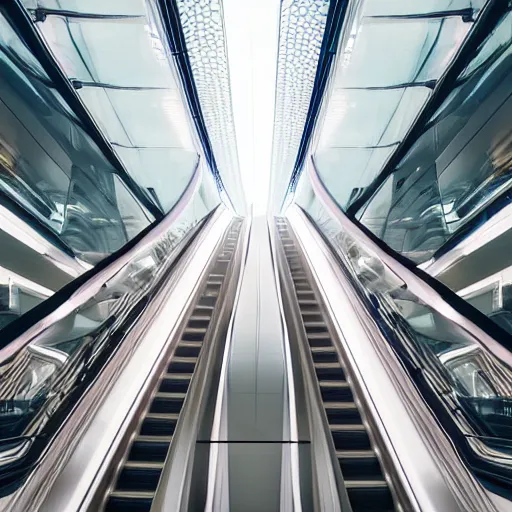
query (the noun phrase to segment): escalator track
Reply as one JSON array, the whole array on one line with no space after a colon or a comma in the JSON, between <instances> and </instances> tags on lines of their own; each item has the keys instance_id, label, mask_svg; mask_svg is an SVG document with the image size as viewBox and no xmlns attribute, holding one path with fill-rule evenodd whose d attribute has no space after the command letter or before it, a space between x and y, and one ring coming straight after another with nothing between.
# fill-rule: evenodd
<instances>
[{"instance_id":1,"label":"escalator track","mask_svg":"<svg viewBox=\"0 0 512 512\"><path fill-rule=\"evenodd\" d=\"M304 267L303 261L285 220L280 218L277 222L277 228L288 265L308 344L308 351L311 357L325 412L325 418L328 423L344 483L353 512L388 512L395 511L395 507L390 489L368 431L358 406L354 391L347 379L344 361L341 360L335 347L325 314L318 296Z\"/></svg>"},{"instance_id":2,"label":"escalator track","mask_svg":"<svg viewBox=\"0 0 512 512\"><path fill-rule=\"evenodd\" d=\"M150 400L137 425L136 432L131 433L132 440L114 479L105 501L104 512L146 512L150 509L185 401L203 347L203 343L211 324L214 311L220 302L219 298L236 246L242 224L242 220L238 219L232 222L221 248L209 270L206 281L201 290L185 325L178 343L155 387L152 391Z\"/></svg>"}]
</instances>

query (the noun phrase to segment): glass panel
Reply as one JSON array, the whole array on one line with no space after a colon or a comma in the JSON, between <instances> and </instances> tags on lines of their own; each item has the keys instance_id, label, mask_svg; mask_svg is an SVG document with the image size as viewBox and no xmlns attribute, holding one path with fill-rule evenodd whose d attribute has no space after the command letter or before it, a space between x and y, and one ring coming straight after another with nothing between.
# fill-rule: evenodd
<instances>
[{"instance_id":1,"label":"glass panel","mask_svg":"<svg viewBox=\"0 0 512 512\"><path fill-rule=\"evenodd\" d=\"M177 148L128 148L117 146L116 149L123 162L136 181L149 190L163 211L170 211L185 189L189 182L198 163L198 155L192 151L187 152ZM171 181L173 186L167 186Z\"/></svg>"},{"instance_id":2,"label":"glass panel","mask_svg":"<svg viewBox=\"0 0 512 512\"><path fill-rule=\"evenodd\" d=\"M340 206L344 208L358 197L364 188L370 184L391 154L396 148L395 144L388 147L371 149L359 148L333 148L326 150L318 151L315 156L315 163L320 177Z\"/></svg>"},{"instance_id":3,"label":"glass panel","mask_svg":"<svg viewBox=\"0 0 512 512\"><path fill-rule=\"evenodd\" d=\"M439 78L465 37L472 24L465 22L459 17L435 19L405 20L363 22L360 26L354 40L350 61L344 73L339 74L336 83L336 87L380 87L426 81Z\"/></svg>"},{"instance_id":4,"label":"glass panel","mask_svg":"<svg viewBox=\"0 0 512 512\"><path fill-rule=\"evenodd\" d=\"M332 94L323 124L321 137L319 141L317 151L330 147L371 146L386 145L399 142L403 136L408 131L418 112L430 95L429 88L400 88L388 90L367 90L335 89Z\"/></svg>"},{"instance_id":5,"label":"glass panel","mask_svg":"<svg viewBox=\"0 0 512 512\"><path fill-rule=\"evenodd\" d=\"M120 21L115 19L100 21L51 15L42 23L37 24L39 28L66 74L71 78L87 82L95 82L123 87L148 87L178 89L177 83L167 61L160 42L153 34L146 18Z\"/></svg>"},{"instance_id":6,"label":"glass panel","mask_svg":"<svg viewBox=\"0 0 512 512\"><path fill-rule=\"evenodd\" d=\"M418 262L425 262L448 240L497 197L509 190L512 182L510 175L512 144L512 134L509 121L512 115L512 64L509 58L512 46L512 14L508 14L493 33L476 53L473 60L461 75L453 91L427 125L423 133L389 179L393 182L392 193L385 192L388 207L382 208L382 195L379 191L358 216L364 224L370 226L379 225L379 236L392 247ZM502 268L509 267L512 261L504 262Z\"/></svg>"},{"instance_id":7,"label":"glass panel","mask_svg":"<svg viewBox=\"0 0 512 512\"><path fill-rule=\"evenodd\" d=\"M57 14L48 15L45 21L38 25L67 76L80 82L79 95L111 143L133 178L147 190L149 197L168 213L187 185L197 164L198 156L195 150L186 109L172 66L157 32L157 26L145 9L142 17L125 19L105 19L101 20L61 16ZM119 10L111 12L118 15L125 13L118 4Z\"/></svg>"},{"instance_id":8,"label":"glass panel","mask_svg":"<svg viewBox=\"0 0 512 512\"><path fill-rule=\"evenodd\" d=\"M349 33L342 41L330 90L327 95L317 133L313 153L322 178L340 206L346 209L357 199L379 174L391 153L403 139L432 93L432 88L448 66L472 26L469 18L442 11L472 7L468 1L442 1L422 2L420 6L395 0L380 2L368 0L362 3ZM440 12L438 17L421 17L421 13ZM415 15L410 18L403 18L407 14Z\"/></svg>"},{"instance_id":9,"label":"glass panel","mask_svg":"<svg viewBox=\"0 0 512 512\"><path fill-rule=\"evenodd\" d=\"M3 78L0 85L0 189L57 234L77 254L96 254L95 259L120 247L154 220L128 191L123 192L126 201L131 204L128 215L120 211L115 186L116 172L77 120L45 74L4 17L0 15L0 72Z\"/></svg>"}]
</instances>

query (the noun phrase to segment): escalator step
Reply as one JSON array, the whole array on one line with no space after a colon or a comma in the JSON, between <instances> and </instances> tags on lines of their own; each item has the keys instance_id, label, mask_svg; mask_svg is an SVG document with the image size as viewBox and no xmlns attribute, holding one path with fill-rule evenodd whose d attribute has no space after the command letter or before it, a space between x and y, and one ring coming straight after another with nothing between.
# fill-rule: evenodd
<instances>
[{"instance_id":1,"label":"escalator step","mask_svg":"<svg viewBox=\"0 0 512 512\"><path fill-rule=\"evenodd\" d=\"M189 320L187 326L188 328L195 329L201 328L202 329L206 329L209 325L211 318L210 316L195 316L193 315Z\"/></svg>"},{"instance_id":2,"label":"escalator step","mask_svg":"<svg viewBox=\"0 0 512 512\"><path fill-rule=\"evenodd\" d=\"M319 381L326 380L332 381L337 380L343 381L346 380L344 371L342 367L338 364L328 364L324 365L320 364L315 364L315 370L317 377Z\"/></svg>"},{"instance_id":3,"label":"escalator step","mask_svg":"<svg viewBox=\"0 0 512 512\"><path fill-rule=\"evenodd\" d=\"M167 374L165 378L160 382L159 390L160 392L179 393L186 393L188 389L190 383L191 375L187 374L180 374L185 378L178 378L179 374Z\"/></svg>"},{"instance_id":4,"label":"escalator step","mask_svg":"<svg viewBox=\"0 0 512 512\"><path fill-rule=\"evenodd\" d=\"M330 425L358 425L362 424L362 419L359 412L357 408L349 408L345 409L327 409L326 411L328 420Z\"/></svg>"},{"instance_id":5,"label":"escalator step","mask_svg":"<svg viewBox=\"0 0 512 512\"><path fill-rule=\"evenodd\" d=\"M314 348L321 347L327 347L332 346L332 342L329 333L308 333L307 336L309 343L310 347Z\"/></svg>"},{"instance_id":6,"label":"escalator step","mask_svg":"<svg viewBox=\"0 0 512 512\"><path fill-rule=\"evenodd\" d=\"M177 420L173 420L169 419L147 416L143 421L140 430L140 435L155 436L173 436L176 426Z\"/></svg>"},{"instance_id":7,"label":"escalator step","mask_svg":"<svg viewBox=\"0 0 512 512\"><path fill-rule=\"evenodd\" d=\"M198 305L202 307L205 306L212 308L215 306L216 301L217 297L215 296L208 296L204 295L198 300Z\"/></svg>"},{"instance_id":8,"label":"escalator step","mask_svg":"<svg viewBox=\"0 0 512 512\"><path fill-rule=\"evenodd\" d=\"M304 324L307 335L314 334L327 334L328 330L326 324L323 322L304 322Z\"/></svg>"},{"instance_id":9,"label":"escalator step","mask_svg":"<svg viewBox=\"0 0 512 512\"><path fill-rule=\"evenodd\" d=\"M301 305L300 309L302 314L309 313L318 312L319 310L319 304L315 301L312 302L308 304Z\"/></svg>"},{"instance_id":10,"label":"escalator step","mask_svg":"<svg viewBox=\"0 0 512 512\"><path fill-rule=\"evenodd\" d=\"M321 392L322 398L324 402L353 402L354 399L352 391L347 382L338 382L333 383L337 386L321 386ZM326 382L331 383L331 381L324 381ZM342 384L341 386L338 384Z\"/></svg>"},{"instance_id":11,"label":"escalator step","mask_svg":"<svg viewBox=\"0 0 512 512\"><path fill-rule=\"evenodd\" d=\"M104 510L106 512L150 512L151 507L154 494L153 492L136 493L134 492L123 492L115 491L110 494Z\"/></svg>"},{"instance_id":12,"label":"escalator step","mask_svg":"<svg viewBox=\"0 0 512 512\"><path fill-rule=\"evenodd\" d=\"M336 450L348 451L351 450L371 450L371 444L367 433L361 424L362 429L354 430L342 429L337 425L335 429L331 429L332 434Z\"/></svg>"},{"instance_id":13,"label":"escalator step","mask_svg":"<svg viewBox=\"0 0 512 512\"><path fill-rule=\"evenodd\" d=\"M132 444L129 455L128 460L135 461L145 461L164 462L168 452L170 444L170 442L156 442L140 441L136 439Z\"/></svg>"},{"instance_id":14,"label":"escalator step","mask_svg":"<svg viewBox=\"0 0 512 512\"><path fill-rule=\"evenodd\" d=\"M184 401L184 397L182 394L166 393L158 393L154 398L151 404L149 412L151 413L170 414L177 414L181 411Z\"/></svg>"},{"instance_id":15,"label":"escalator step","mask_svg":"<svg viewBox=\"0 0 512 512\"><path fill-rule=\"evenodd\" d=\"M215 265L214 270L219 273L227 273L227 271L230 259L228 258L224 258L226 259L220 259L216 261Z\"/></svg>"},{"instance_id":16,"label":"escalator step","mask_svg":"<svg viewBox=\"0 0 512 512\"><path fill-rule=\"evenodd\" d=\"M187 327L184 331L182 336L182 340L185 341L203 341L207 330L206 328L193 328Z\"/></svg>"},{"instance_id":17,"label":"escalator step","mask_svg":"<svg viewBox=\"0 0 512 512\"><path fill-rule=\"evenodd\" d=\"M315 294L311 287L306 288L300 287L301 288L296 287L296 294L298 297L307 298L315 298Z\"/></svg>"},{"instance_id":18,"label":"escalator step","mask_svg":"<svg viewBox=\"0 0 512 512\"><path fill-rule=\"evenodd\" d=\"M391 512L395 511L391 492L384 481L381 486L365 486L359 485L352 487L348 483L347 490L350 502L353 512Z\"/></svg>"},{"instance_id":19,"label":"escalator step","mask_svg":"<svg viewBox=\"0 0 512 512\"><path fill-rule=\"evenodd\" d=\"M320 351L312 351L312 356L314 363L338 363L338 356L336 352L328 350L324 350Z\"/></svg>"},{"instance_id":20,"label":"escalator step","mask_svg":"<svg viewBox=\"0 0 512 512\"><path fill-rule=\"evenodd\" d=\"M185 374L191 374L194 372L197 360L197 357L190 360L184 360L187 358L181 358L179 359L173 358L170 363L168 367L168 374L178 373Z\"/></svg>"},{"instance_id":21,"label":"escalator step","mask_svg":"<svg viewBox=\"0 0 512 512\"><path fill-rule=\"evenodd\" d=\"M370 451L356 452L352 451L340 452L337 453L340 466L343 476L345 480L374 480L378 481L384 479L378 459L373 451L369 450Z\"/></svg>"},{"instance_id":22,"label":"escalator step","mask_svg":"<svg viewBox=\"0 0 512 512\"><path fill-rule=\"evenodd\" d=\"M180 357L198 357L202 346L202 342L182 342L176 347L175 356Z\"/></svg>"},{"instance_id":23,"label":"escalator step","mask_svg":"<svg viewBox=\"0 0 512 512\"><path fill-rule=\"evenodd\" d=\"M320 323L320 322L325 324L323 314L318 310L319 311L311 311L301 312L302 317L304 322L313 322Z\"/></svg>"},{"instance_id":24,"label":"escalator step","mask_svg":"<svg viewBox=\"0 0 512 512\"><path fill-rule=\"evenodd\" d=\"M127 462L123 468L122 468L115 488L119 490L136 491L155 491L163 468L163 464L147 464L140 462L138 467Z\"/></svg>"}]
</instances>

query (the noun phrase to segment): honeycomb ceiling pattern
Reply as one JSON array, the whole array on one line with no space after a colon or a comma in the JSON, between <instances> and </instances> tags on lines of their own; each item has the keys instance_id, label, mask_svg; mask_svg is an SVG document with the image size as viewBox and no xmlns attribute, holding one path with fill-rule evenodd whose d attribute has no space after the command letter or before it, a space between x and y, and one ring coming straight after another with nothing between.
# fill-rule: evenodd
<instances>
[{"instance_id":1,"label":"honeycomb ceiling pattern","mask_svg":"<svg viewBox=\"0 0 512 512\"><path fill-rule=\"evenodd\" d=\"M271 207L274 211L279 210L286 193L299 147L308 111L314 84L317 66L326 24L329 0L283 0L281 8L280 35L277 74L275 115L272 158L272 172Z\"/></svg>"},{"instance_id":2,"label":"honeycomb ceiling pattern","mask_svg":"<svg viewBox=\"0 0 512 512\"><path fill-rule=\"evenodd\" d=\"M230 81L223 12L221 0L178 0L177 3L192 71L205 123L215 156L217 165L226 191L237 213L244 214L246 206L240 176L233 114L230 89Z\"/></svg>"}]
</instances>

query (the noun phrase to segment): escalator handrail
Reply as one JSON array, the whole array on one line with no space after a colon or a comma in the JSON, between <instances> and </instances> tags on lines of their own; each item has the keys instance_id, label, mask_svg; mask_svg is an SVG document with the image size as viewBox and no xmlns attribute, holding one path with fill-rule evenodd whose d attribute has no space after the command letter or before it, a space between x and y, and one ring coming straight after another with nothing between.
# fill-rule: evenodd
<instances>
[{"instance_id":1,"label":"escalator handrail","mask_svg":"<svg viewBox=\"0 0 512 512\"><path fill-rule=\"evenodd\" d=\"M0 349L0 365L9 360L29 343L34 341L49 327L72 313L75 309L84 304L98 293L102 286L128 265L140 252L144 251L147 246L152 244L168 231L181 214L192 199L201 181L201 170L198 162L187 186L175 205L169 213L158 223L138 240L136 244L115 259L115 252L109 265L100 267L100 271L93 269L82 276L83 280L79 281L78 285L73 282L50 298L58 301L55 308L22 333L8 345Z\"/></svg>"},{"instance_id":2,"label":"escalator handrail","mask_svg":"<svg viewBox=\"0 0 512 512\"><path fill-rule=\"evenodd\" d=\"M365 299L365 307L373 311L387 344L405 367L409 378L420 391L421 399L428 405L450 441L456 448L458 456L464 459L466 468L486 486L503 495L509 497L508 491L512 477L510 473L510 458L483 452L479 447L474 445L474 437L466 431L465 425L472 426L477 434L482 427L480 414L475 411L469 412L464 405L463 395L451 378L435 366L436 358L429 359L423 352L405 319L385 305L385 294L378 293ZM505 369L512 367L512 353L505 347L511 336L505 333L488 318L443 285L417 268L408 260L397 255L365 228L350 220L338 207L319 177L313 164L308 170L313 188L322 203L343 232L354 240L355 244L382 265L382 277L393 274L402 284L396 286L419 302L458 329L459 335L479 349L484 354ZM353 275L353 284L363 297L365 285ZM425 360L430 368L423 370L421 366ZM455 402L455 406L448 400L449 395ZM372 299L381 305L375 308ZM442 391L443 387L448 390L448 395ZM417 355L419 363L413 361ZM390 326L393 331L385 332ZM380 304L380 294L384 298Z\"/></svg>"},{"instance_id":3,"label":"escalator handrail","mask_svg":"<svg viewBox=\"0 0 512 512\"><path fill-rule=\"evenodd\" d=\"M132 420L145 396L146 391L153 381L153 370L161 364L165 365L169 346L173 344L186 311L198 286L198 277L208 265L212 248L216 247L232 216L223 207L209 218L191 241L183 241L174 251L180 253L180 257L172 267L172 275L165 275L159 288L130 329L125 334L122 342L97 377L91 384L62 424L31 476L19 489L8 497L18 508L8 508L8 510L38 510L45 507L49 510L62 510L69 508L84 510L96 499L98 490L109 477L111 457L119 445L125 428ZM68 486L71 473L74 482L74 486ZM0 499L0 510L6 510ZM91 511L99 508L92 506Z\"/></svg>"},{"instance_id":4,"label":"escalator handrail","mask_svg":"<svg viewBox=\"0 0 512 512\"><path fill-rule=\"evenodd\" d=\"M510 335L497 326L483 314L470 305L447 287L416 267L413 263L394 251L381 241L366 228L349 218L339 207L322 181L312 157L309 167L309 177L315 193L321 200L329 212L347 234L372 253L399 278L416 297L467 332L473 341L508 365L512 367L512 353L505 347L509 341Z\"/></svg>"}]
</instances>

